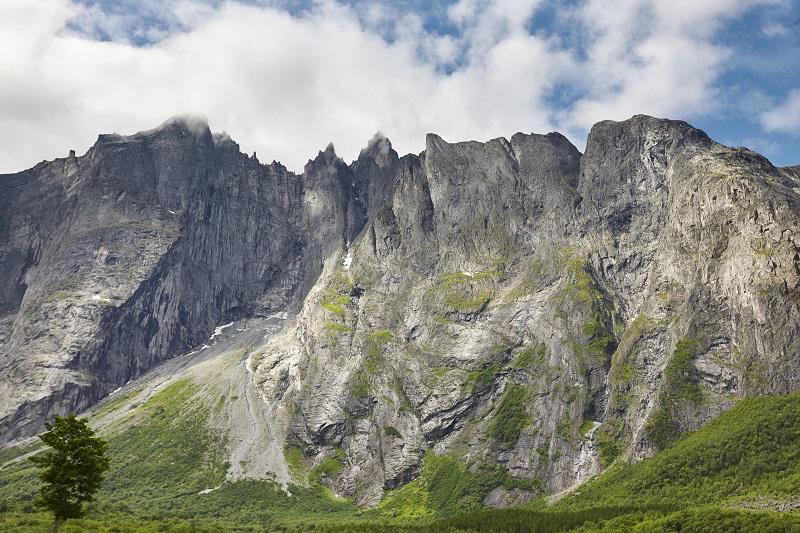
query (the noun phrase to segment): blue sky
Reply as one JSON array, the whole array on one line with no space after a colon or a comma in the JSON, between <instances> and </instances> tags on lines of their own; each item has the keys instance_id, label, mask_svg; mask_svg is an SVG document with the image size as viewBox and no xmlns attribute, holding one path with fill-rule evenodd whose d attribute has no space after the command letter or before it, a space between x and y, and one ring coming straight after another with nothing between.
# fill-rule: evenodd
<instances>
[{"instance_id":1,"label":"blue sky","mask_svg":"<svg viewBox=\"0 0 800 533\"><path fill-rule=\"evenodd\" d=\"M401 153L422 150L425 132L435 131L450 141L510 136L517 131L562 131L582 150L590 126L601 119L620 120L639 113L686 120L724 144L749 146L779 165L800 164L800 2L793 0L458 0L440 2L365 0L244 1L192 0L6 0L0 4L0 45L19 52L0 59L0 117L7 126L0 143L0 171L19 170L72 149L87 150L99 132L129 133L155 126L171 115L190 113L207 117L213 130L225 130L248 151L258 151L261 160L279 159L295 170L331 140L345 160L354 158L376 130L385 133Z\"/></svg>"}]
</instances>

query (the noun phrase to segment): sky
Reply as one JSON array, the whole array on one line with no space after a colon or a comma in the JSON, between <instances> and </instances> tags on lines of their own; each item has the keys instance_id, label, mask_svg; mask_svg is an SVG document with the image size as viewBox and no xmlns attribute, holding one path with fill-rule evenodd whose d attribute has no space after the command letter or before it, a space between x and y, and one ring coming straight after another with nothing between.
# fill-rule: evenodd
<instances>
[{"instance_id":1,"label":"sky","mask_svg":"<svg viewBox=\"0 0 800 533\"><path fill-rule=\"evenodd\" d=\"M591 126L602 119L623 120L639 113L688 121L723 144L748 147L763 154L778 166L800 164L800 0L302 0L0 0L0 172L16 172L42 161L66 156L69 148L83 154L101 133L129 134L157 126L171 116L188 114L206 117L213 132L227 132L248 153L256 151L261 161L279 160L296 172L331 141L345 161L353 160L377 131L386 135L400 154L423 151L425 134L433 131L449 141L482 140L522 133L560 131L582 150Z\"/></svg>"}]
</instances>

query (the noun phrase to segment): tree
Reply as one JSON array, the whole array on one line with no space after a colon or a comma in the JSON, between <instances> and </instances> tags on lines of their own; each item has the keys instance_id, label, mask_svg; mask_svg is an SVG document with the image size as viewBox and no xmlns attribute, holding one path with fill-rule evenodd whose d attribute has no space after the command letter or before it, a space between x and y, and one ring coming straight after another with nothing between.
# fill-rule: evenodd
<instances>
[{"instance_id":1,"label":"tree","mask_svg":"<svg viewBox=\"0 0 800 533\"><path fill-rule=\"evenodd\" d=\"M56 524L70 518L80 518L83 514L83 503L92 501L94 495L100 486L105 472L109 466L107 455L108 442L98 437L85 419L79 419L73 413L65 417L56 417L53 423L46 423L47 432L40 435L40 439L51 448L48 452L29 459L40 468L39 477L43 483L37 503L53 512Z\"/></svg>"}]
</instances>

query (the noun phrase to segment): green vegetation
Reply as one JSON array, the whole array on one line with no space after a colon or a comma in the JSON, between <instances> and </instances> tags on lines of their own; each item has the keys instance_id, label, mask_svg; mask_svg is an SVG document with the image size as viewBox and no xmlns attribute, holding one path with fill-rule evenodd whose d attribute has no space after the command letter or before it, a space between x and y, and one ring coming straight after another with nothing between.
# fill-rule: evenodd
<instances>
[{"instance_id":1,"label":"green vegetation","mask_svg":"<svg viewBox=\"0 0 800 533\"><path fill-rule=\"evenodd\" d=\"M722 358L714 358L715 363L735 371L741 376L741 383L749 391L757 391L762 390L768 383L765 365L761 358L746 355L739 347L734 347L731 352L731 360L725 360ZM800 299L797 304L800 305Z\"/></svg>"},{"instance_id":2,"label":"green vegetation","mask_svg":"<svg viewBox=\"0 0 800 533\"><path fill-rule=\"evenodd\" d=\"M698 341L695 339L682 339L677 343L674 354L665 370L665 377L669 386L670 398L683 399L695 402L699 402L702 398L702 393L696 376L692 362L695 356L695 352Z\"/></svg>"},{"instance_id":3,"label":"green vegetation","mask_svg":"<svg viewBox=\"0 0 800 533\"><path fill-rule=\"evenodd\" d=\"M527 414L524 406L525 398L525 391L523 387L519 386L512 386L505 392L489 429L489 435L499 444L505 448L511 447L516 443L523 428L529 424L530 420Z\"/></svg>"},{"instance_id":4,"label":"green vegetation","mask_svg":"<svg viewBox=\"0 0 800 533\"><path fill-rule=\"evenodd\" d=\"M769 258L773 256L774 252L772 249L768 248L757 248L753 251L758 255L767 258Z\"/></svg>"},{"instance_id":5,"label":"green vegetation","mask_svg":"<svg viewBox=\"0 0 800 533\"><path fill-rule=\"evenodd\" d=\"M612 319L604 298L588 269L588 263L585 257L577 255L577 251L570 247L564 247L559 250L560 261L568 275L569 282L552 298L560 305L553 315L568 322L573 320L576 309L584 309L577 315L581 317L590 316L583 324L578 324L573 337L569 343L575 352L583 369L599 364L604 366L609 365L613 353L618 346L611 327Z\"/></svg>"},{"instance_id":6,"label":"green vegetation","mask_svg":"<svg viewBox=\"0 0 800 533\"><path fill-rule=\"evenodd\" d=\"M451 324L453 320L451 320L445 316L437 314L434 314L433 319L432 319L435 324L444 325Z\"/></svg>"},{"instance_id":7,"label":"green vegetation","mask_svg":"<svg viewBox=\"0 0 800 533\"><path fill-rule=\"evenodd\" d=\"M105 402L100 405L90 417L94 420L98 420L117 410L127 404L142 391L134 389L122 394L115 394L107 398Z\"/></svg>"},{"instance_id":8,"label":"green vegetation","mask_svg":"<svg viewBox=\"0 0 800 533\"><path fill-rule=\"evenodd\" d=\"M503 366L499 364L493 364L474 371L470 372L467 383L465 385L469 386L472 394L480 394L491 388L496 374Z\"/></svg>"},{"instance_id":9,"label":"green vegetation","mask_svg":"<svg viewBox=\"0 0 800 533\"><path fill-rule=\"evenodd\" d=\"M675 421L675 410L683 404L690 403L699 403L702 399L702 392L692 363L698 341L694 339L682 339L677 343L675 351L664 373L664 388L661 393L659 406L651 416L645 429L650 439L660 450L678 437L679 429Z\"/></svg>"},{"instance_id":10,"label":"green vegetation","mask_svg":"<svg viewBox=\"0 0 800 533\"><path fill-rule=\"evenodd\" d=\"M596 361L606 361L616 348L616 339L610 332L604 316L599 312L595 311L590 318L582 327L582 332L589 340L584 350L589 357Z\"/></svg>"},{"instance_id":11,"label":"green vegetation","mask_svg":"<svg viewBox=\"0 0 800 533\"><path fill-rule=\"evenodd\" d=\"M359 370L352 377L350 388L350 393L352 397L359 399L366 398L370 396L371 389L368 375L366 371Z\"/></svg>"},{"instance_id":12,"label":"green vegetation","mask_svg":"<svg viewBox=\"0 0 800 533\"><path fill-rule=\"evenodd\" d=\"M619 440L619 433L622 428L613 422L619 422L613 418L611 422L605 424L596 430L596 441L600 454L600 461L605 466L609 466L615 461L622 451L622 446Z\"/></svg>"},{"instance_id":13,"label":"green vegetation","mask_svg":"<svg viewBox=\"0 0 800 533\"><path fill-rule=\"evenodd\" d=\"M395 427L391 426L387 426L385 427L384 428L384 433L388 436L398 438L402 438L402 434Z\"/></svg>"},{"instance_id":14,"label":"green vegetation","mask_svg":"<svg viewBox=\"0 0 800 533\"><path fill-rule=\"evenodd\" d=\"M513 361L512 366L514 368L524 368L539 367L546 364L547 346L543 343L538 343L533 346L529 346L520 351Z\"/></svg>"},{"instance_id":15,"label":"green vegetation","mask_svg":"<svg viewBox=\"0 0 800 533\"><path fill-rule=\"evenodd\" d=\"M344 307L340 304L329 302L323 302L322 305L325 309L338 316L342 318L345 316L345 311Z\"/></svg>"},{"instance_id":16,"label":"green vegetation","mask_svg":"<svg viewBox=\"0 0 800 533\"><path fill-rule=\"evenodd\" d=\"M584 302L590 302L599 297L593 279L586 270L587 264L587 260L583 257L573 257L564 260L564 264L568 272L572 273L572 281L565 286L563 295L573 300Z\"/></svg>"},{"instance_id":17,"label":"green vegetation","mask_svg":"<svg viewBox=\"0 0 800 533\"><path fill-rule=\"evenodd\" d=\"M284 455L291 474L294 479L301 484L305 484L307 475L307 464L302 449L296 446L289 446L284 451Z\"/></svg>"},{"instance_id":18,"label":"green vegetation","mask_svg":"<svg viewBox=\"0 0 800 533\"><path fill-rule=\"evenodd\" d=\"M585 436L594 428L595 422L594 422L590 420L584 420L581 425L579 429L579 435L584 436Z\"/></svg>"},{"instance_id":19,"label":"green vegetation","mask_svg":"<svg viewBox=\"0 0 800 533\"><path fill-rule=\"evenodd\" d=\"M648 437L660 450L677 438L678 429L667 407L662 406L656 409L650 416L645 427L645 430Z\"/></svg>"},{"instance_id":20,"label":"green vegetation","mask_svg":"<svg viewBox=\"0 0 800 533\"><path fill-rule=\"evenodd\" d=\"M572 421L568 413L564 413L561 419L557 425L555 429L558 436L563 440L569 442L573 442L572 429Z\"/></svg>"},{"instance_id":21,"label":"green vegetation","mask_svg":"<svg viewBox=\"0 0 800 533\"><path fill-rule=\"evenodd\" d=\"M295 524L299 522L350 519L356 516L356 507L350 502L333 497L328 490L317 484L290 487L291 496L270 480L226 483L225 438L208 428L207 419L210 410L200 398L197 386L188 380L180 380L168 385L130 413L109 437L110 468L95 501L88 506L86 519L66 521L59 531L100 531L131 532L172 531L185 533L191 531L255 531L270 530L273 524ZM32 503L37 493L36 469L27 461L22 460L0 467L0 531L49 532L52 521L45 513L37 513ZM294 476L304 483L306 467L300 448L287 448L286 455ZM335 476L337 459L332 459L316 467L316 475Z\"/></svg>"},{"instance_id":22,"label":"green vegetation","mask_svg":"<svg viewBox=\"0 0 800 533\"><path fill-rule=\"evenodd\" d=\"M641 511L622 515L604 522L592 519L582 527L574 530L581 533L616 533L622 531L628 531L632 533L665 533L670 532L693 533L724 532L792 532L800 530L800 514L780 514L772 512L758 512L711 507L702 507L663 514L656 511L645 512Z\"/></svg>"},{"instance_id":23,"label":"green vegetation","mask_svg":"<svg viewBox=\"0 0 800 533\"><path fill-rule=\"evenodd\" d=\"M800 394L744 399L703 428L672 443L654 457L631 465L618 459L610 469L549 508L541 497L523 506L509 509L485 509L482 502L489 492L499 487L541 493L539 481L514 478L501 468L476 461L468 464L448 456L426 455L419 478L389 492L375 509L359 510L352 503L335 497L318 482L342 473L344 454L340 449L310 470L301 448L289 447L284 452L293 475L303 483L288 487L289 494L271 481L224 482L224 465L217 451L224 439L209 432L201 422L208 410L198 398L196 385L181 380L165 388L135 410L116 434L109 435L111 464L109 476L83 519L65 521L60 531L134 533L155 531L176 532L236 531L419 532L541 532L576 531L584 533L613 532L800 531L800 513L744 510L749 503L795 501L800 491ZM0 531L49 532L52 519L31 505L36 492L35 469L25 459L0 467ZM12 460L31 448L1 451L3 460ZM675 376L682 376L680 360L692 360L684 353L675 364ZM615 437L615 426L597 428ZM510 387L501 403L514 394ZM381 431L395 438L388 426ZM683 343L681 350L689 350L690 343Z\"/></svg>"},{"instance_id":24,"label":"green vegetation","mask_svg":"<svg viewBox=\"0 0 800 533\"><path fill-rule=\"evenodd\" d=\"M507 302L515 302L521 298L525 296L534 292L536 285L532 282L528 281L524 281L506 293L503 299Z\"/></svg>"},{"instance_id":25,"label":"green vegetation","mask_svg":"<svg viewBox=\"0 0 800 533\"><path fill-rule=\"evenodd\" d=\"M394 336L389 330L378 330L367 334L363 338L362 350L364 357L364 367L369 375L377 375L381 364L385 345L396 340Z\"/></svg>"},{"instance_id":26,"label":"green vegetation","mask_svg":"<svg viewBox=\"0 0 800 533\"><path fill-rule=\"evenodd\" d=\"M329 286L323 295L321 306L341 319L347 314L345 309L351 302L350 293L354 285L348 276L340 272L336 272L333 276Z\"/></svg>"},{"instance_id":27,"label":"green vegetation","mask_svg":"<svg viewBox=\"0 0 800 533\"><path fill-rule=\"evenodd\" d=\"M540 259L532 259L527 262L523 268L521 279L516 285L503 296L503 301L512 303L534 292L541 287L548 272L548 268L545 262Z\"/></svg>"},{"instance_id":28,"label":"green vegetation","mask_svg":"<svg viewBox=\"0 0 800 533\"><path fill-rule=\"evenodd\" d=\"M759 238L753 239L752 244L752 248L755 254L765 258L769 258L773 256L775 252L773 247L773 242L766 238Z\"/></svg>"},{"instance_id":29,"label":"green vegetation","mask_svg":"<svg viewBox=\"0 0 800 533\"><path fill-rule=\"evenodd\" d=\"M342 454L338 454L340 456L328 458L312 469L310 477L312 481L321 482L322 479L335 477L343 470L344 466L341 456Z\"/></svg>"},{"instance_id":30,"label":"green vegetation","mask_svg":"<svg viewBox=\"0 0 800 533\"><path fill-rule=\"evenodd\" d=\"M86 419L77 419L73 413L65 417L56 417L52 423L45 423L47 431L38 437L48 447L46 452L32 456L29 460L41 469L38 476L43 483L36 503L53 513L56 525L67 519L83 517L84 511L84 503L92 501L101 484L105 472L109 467L109 460L107 456L108 442L96 436Z\"/></svg>"},{"instance_id":31,"label":"green vegetation","mask_svg":"<svg viewBox=\"0 0 800 533\"><path fill-rule=\"evenodd\" d=\"M487 262L491 264L491 268L473 273L457 272L442 275L429 292L429 297L433 297L439 305L443 304L445 308L443 311L453 311L463 313L477 313L484 309L493 298L496 285L505 279L505 259L498 259L486 258ZM439 313L434 313L434 321L436 316L448 317ZM438 323L443 323L440 318Z\"/></svg>"},{"instance_id":32,"label":"green vegetation","mask_svg":"<svg viewBox=\"0 0 800 533\"><path fill-rule=\"evenodd\" d=\"M363 347L364 352L368 358L376 358L381 355L385 345L395 340L394 334L388 330L378 330L365 335Z\"/></svg>"},{"instance_id":33,"label":"green vegetation","mask_svg":"<svg viewBox=\"0 0 800 533\"><path fill-rule=\"evenodd\" d=\"M482 309L490 302L492 295L492 291L488 289L482 289L470 294L450 294L444 297L444 303L449 307L456 311L463 312L474 312Z\"/></svg>"},{"instance_id":34,"label":"green vegetation","mask_svg":"<svg viewBox=\"0 0 800 533\"><path fill-rule=\"evenodd\" d=\"M394 517L404 519L427 519L452 516L461 513L481 510L484 497L493 489L500 486L535 491L540 490L540 483L535 480L524 480L512 477L500 467L478 464L468 465L449 456L437 456L429 452L425 457L422 470L418 478L403 486L387 493L381 503L376 509L365 513L365 518Z\"/></svg>"},{"instance_id":35,"label":"green vegetation","mask_svg":"<svg viewBox=\"0 0 800 533\"><path fill-rule=\"evenodd\" d=\"M615 466L607 473L580 489L580 493L565 499L565 503L584 506L596 505L612 500L622 505L665 503L680 508L690 502L695 505L754 500L763 495L780 500L800 493L800 392L786 396L749 398L743 400L703 428L676 442L652 458L636 464Z\"/></svg>"},{"instance_id":36,"label":"green vegetation","mask_svg":"<svg viewBox=\"0 0 800 533\"><path fill-rule=\"evenodd\" d=\"M349 327L341 323L337 322L330 322L325 325L325 329L330 332L335 333L340 333L347 334L352 333L352 328Z\"/></svg>"},{"instance_id":37,"label":"green vegetation","mask_svg":"<svg viewBox=\"0 0 800 533\"><path fill-rule=\"evenodd\" d=\"M199 390L189 379L174 382L161 390L140 407L137 413L136 423L117 436L110 438L113 463L105 484L104 488L120 500L164 497L171 494L193 493L222 484L227 466L223 461L224 437L207 430L206 425L209 409L202 403L193 399ZM135 476L138 483L132 486L130 482L131 476Z\"/></svg>"},{"instance_id":38,"label":"green vegetation","mask_svg":"<svg viewBox=\"0 0 800 533\"><path fill-rule=\"evenodd\" d=\"M47 296L46 299L47 302L53 302L60 301L68 299L72 296L70 292L60 290L52 293Z\"/></svg>"}]
</instances>

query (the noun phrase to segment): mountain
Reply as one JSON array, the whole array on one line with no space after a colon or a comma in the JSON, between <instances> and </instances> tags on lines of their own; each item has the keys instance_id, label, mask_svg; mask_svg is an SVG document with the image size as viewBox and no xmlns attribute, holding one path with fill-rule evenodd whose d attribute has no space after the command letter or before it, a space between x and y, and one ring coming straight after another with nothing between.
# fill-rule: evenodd
<instances>
[{"instance_id":1,"label":"mountain","mask_svg":"<svg viewBox=\"0 0 800 533\"><path fill-rule=\"evenodd\" d=\"M691 432L653 457L633 464L616 464L572 493L546 505L546 497L509 509L481 509L480 497L499 483L520 486L500 468L487 468L476 474L455 457L428 455L419 478L388 493L380 505L364 512L321 486L322 467L308 472L307 483L284 490L268 480L241 480L225 483L225 466L220 455L222 441L203 438L197 386L183 379L142 401L126 406L133 394L105 404L90 417L95 424L111 424L111 471L87 518L67 521L63 530L125 533L255 531L396 533L467 532L545 533L563 531L616 533L620 531L642 532L772 531L790 533L800 529L798 486L800 478L800 394L747 398L697 432ZM52 519L29 504L38 491L35 467L24 459L37 444L0 451L0 530L27 533L51 532ZM301 473L306 465L295 455L294 472Z\"/></svg>"},{"instance_id":2,"label":"mountain","mask_svg":"<svg viewBox=\"0 0 800 533\"><path fill-rule=\"evenodd\" d=\"M637 116L622 122L603 121L592 128L583 155L562 134L517 134L484 142L449 143L430 133L422 154L401 156L378 134L349 166L328 145L298 175L241 153L236 143L195 118L173 118L156 129L130 136L102 135L86 155L58 159L0 179L0 443L5 445L36 434L53 414L89 410L106 432L131 436L154 426L147 443L187 435L214 469L191 489L226 480L267 479L285 487L319 484L363 507L382 505L444 456L487 483L466 498L476 505L509 506L572 489L616 462L649 458L684 433L698 429L745 397L800 390L800 169L775 167L753 151L722 146L684 122ZM164 390L182 399L172 411L163 401Z\"/></svg>"}]
</instances>

